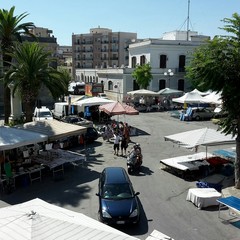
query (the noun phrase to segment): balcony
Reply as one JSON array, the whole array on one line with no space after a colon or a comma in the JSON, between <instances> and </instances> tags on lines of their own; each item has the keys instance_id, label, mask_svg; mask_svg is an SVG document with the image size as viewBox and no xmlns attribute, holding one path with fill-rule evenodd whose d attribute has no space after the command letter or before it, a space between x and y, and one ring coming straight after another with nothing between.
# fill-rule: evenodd
<instances>
[{"instance_id":1,"label":"balcony","mask_svg":"<svg viewBox=\"0 0 240 240\"><path fill-rule=\"evenodd\" d=\"M82 41L81 44L93 44L93 41Z\"/></svg>"}]
</instances>

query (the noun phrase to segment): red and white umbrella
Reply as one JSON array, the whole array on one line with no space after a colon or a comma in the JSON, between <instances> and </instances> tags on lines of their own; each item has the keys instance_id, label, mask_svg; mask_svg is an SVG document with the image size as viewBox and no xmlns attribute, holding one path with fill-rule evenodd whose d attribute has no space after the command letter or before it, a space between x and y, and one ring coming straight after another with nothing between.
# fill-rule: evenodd
<instances>
[{"instance_id":1,"label":"red and white umbrella","mask_svg":"<svg viewBox=\"0 0 240 240\"><path fill-rule=\"evenodd\" d=\"M115 103L110 103L99 106L99 110L103 111L109 115L113 116L116 115L124 115L122 114L131 115L137 115L140 113L137 110L130 106L125 104L121 104L120 102L113 102Z\"/></svg>"}]
</instances>

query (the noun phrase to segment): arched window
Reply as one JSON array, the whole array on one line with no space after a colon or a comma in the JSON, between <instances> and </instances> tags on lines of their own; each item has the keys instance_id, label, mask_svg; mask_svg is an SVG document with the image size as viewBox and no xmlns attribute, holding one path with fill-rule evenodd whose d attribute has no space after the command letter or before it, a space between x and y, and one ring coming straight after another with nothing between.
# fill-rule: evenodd
<instances>
[{"instance_id":1,"label":"arched window","mask_svg":"<svg viewBox=\"0 0 240 240\"><path fill-rule=\"evenodd\" d=\"M179 58L179 72L185 72L185 63L186 59L185 55L180 55Z\"/></svg>"},{"instance_id":2,"label":"arched window","mask_svg":"<svg viewBox=\"0 0 240 240\"><path fill-rule=\"evenodd\" d=\"M145 64L146 62L146 58L143 54L141 57L140 55L140 64L141 66Z\"/></svg>"},{"instance_id":3,"label":"arched window","mask_svg":"<svg viewBox=\"0 0 240 240\"><path fill-rule=\"evenodd\" d=\"M185 84L184 79L179 79L178 82L178 90L184 91L184 82Z\"/></svg>"},{"instance_id":4,"label":"arched window","mask_svg":"<svg viewBox=\"0 0 240 240\"><path fill-rule=\"evenodd\" d=\"M159 81L159 90L167 88L166 87L166 80L162 79L160 80Z\"/></svg>"},{"instance_id":5,"label":"arched window","mask_svg":"<svg viewBox=\"0 0 240 240\"><path fill-rule=\"evenodd\" d=\"M84 81L84 75L85 74L81 73L81 81Z\"/></svg>"},{"instance_id":6,"label":"arched window","mask_svg":"<svg viewBox=\"0 0 240 240\"><path fill-rule=\"evenodd\" d=\"M167 58L167 56L165 55L160 55L160 68L166 68Z\"/></svg>"},{"instance_id":7,"label":"arched window","mask_svg":"<svg viewBox=\"0 0 240 240\"><path fill-rule=\"evenodd\" d=\"M113 83L114 82L110 81L108 83L108 90L113 90Z\"/></svg>"},{"instance_id":8,"label":"arched window","mask_svg":"<svg viewBox=\"0 0 240 240\"><path fill-rule=\"evenodd\" d=\"M136 66L136 57L132 57L132 66L130 67L135 68Z\"/></svg>"}]
</instances>

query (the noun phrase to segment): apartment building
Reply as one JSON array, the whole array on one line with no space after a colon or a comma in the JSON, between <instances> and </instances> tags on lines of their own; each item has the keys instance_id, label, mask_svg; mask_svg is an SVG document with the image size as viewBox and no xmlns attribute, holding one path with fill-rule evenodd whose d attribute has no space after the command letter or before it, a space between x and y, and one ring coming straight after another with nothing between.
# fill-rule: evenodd
<instances>
[{"instance_id":1,"label":"apartment building","mask_svg":"<svg viewBox=\"0 0 240 240\"><path fill-rule=\"evenodd\" d=\"M64 69L68 71L72 78L73 80L72 71L72 46L59 46L58 44L57 51L58 67Z\"/></svg>"},{"instance_id":2,"label":"apartment building","mask_svg":"<svg viewBox=\"0 0 240 240\"><path fill-rule=\"evenodd\" d=\"M96 68L100 69L105 68L116 68L126 66L128 66L128 47L131 43L136 41L137 37L137 33L125 32L112 32L112 30L107 28L99 28L92 28L89 33L81 34L73 34L72 37L73 61L73 74L76 75L76 69L83 69Z\"/></svg>"},{"instance_id":3,"label":"apartment building","mask_svg":"<svg viewBox=\"0 0 240 240\"><path fill-rule=\"evenodd\" d=\"M56 57L57 55L57 46L58 48L57 40L52 33L53 33L53 31L46 28L38 27L34 27L28 30L37 37L37 42L45 48L47 52L48 51L52 53L51 54L52 57ZM35 38L28 36L23 35L22 38L23 41L35 42L36 40ZM57 60L51 63L51 66L57 68Z\"/></svg>"}]
</instances>

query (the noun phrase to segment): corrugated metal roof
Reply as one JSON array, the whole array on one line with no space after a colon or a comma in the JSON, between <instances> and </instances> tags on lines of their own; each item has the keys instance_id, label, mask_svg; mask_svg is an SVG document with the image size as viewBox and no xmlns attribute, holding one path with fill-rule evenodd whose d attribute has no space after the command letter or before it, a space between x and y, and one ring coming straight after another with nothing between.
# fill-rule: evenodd
<instances>
[{"instance_id":1,"label":"corrugated metal roof","mask_svg":"<svg viewBox=\"0 0 240 240\"><path fill-rule=\"evenodd\" d=\"M48 203L40 199L37 198L26 202L7 207L0 208L0 239L26 240L31 239L37 240L44 239L50 239L87 240L137 240L137 238L128 235L116 229L95 220L83 214L68 210Z\"/></svg>"}]
</instances>

